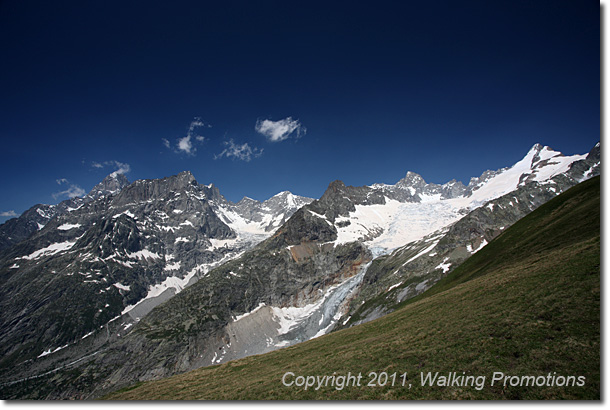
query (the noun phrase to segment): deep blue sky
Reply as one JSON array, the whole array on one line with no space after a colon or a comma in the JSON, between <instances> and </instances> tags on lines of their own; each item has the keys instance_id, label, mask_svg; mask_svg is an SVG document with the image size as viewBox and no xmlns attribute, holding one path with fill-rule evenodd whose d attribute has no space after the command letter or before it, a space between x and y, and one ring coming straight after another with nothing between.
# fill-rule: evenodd
<instances>
[{"instance_id":1,"label":"deep blue sky","mask_svg":"<svg viewBox=\"0 0 610 410\"><path fill-rule=\"evenodd\" d=\"M600 10L598 1L363 1L337 2L293 1L271 2L237 1L106 1L0 1L0 176L0 213L21 213L35 203L57 203L71 193L87 191L116 168L129 166L129 180L165 177L189 169L201 184L213 182L230 201L245 196L263 200L282 190L318 198L332 180L341 179L347 184L395 183L409 170L419 173L429 182L443 183L455 178L467 183L472 176L515 163L536 141L567 154L586 153L600 138ZM254 128L267 124L267 134L289 117L297 129L288 135L275 131L282 141L273 141ZM190 135L191 146L179 150L178 141Z\"/></svg>"}]
</instances>

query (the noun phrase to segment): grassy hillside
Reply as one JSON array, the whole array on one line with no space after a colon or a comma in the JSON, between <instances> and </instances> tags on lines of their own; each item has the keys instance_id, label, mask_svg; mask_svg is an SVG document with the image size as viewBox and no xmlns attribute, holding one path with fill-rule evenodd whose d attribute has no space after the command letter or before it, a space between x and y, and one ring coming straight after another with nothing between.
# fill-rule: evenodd
<instances>
[{"instance_id":1,"label":"grassy hillside","mask_svg":"<svg viewBox=\"0 0 610 410\"><path fill-rule=\"evenodd\" d=\"M598 177L577 186L549 202L518 222L436 285L391 314L366 324L343 330L298 345L259 356L253 356L218 366L203 368L167 379L139 384L107 396L106 399L246 399L584 399L600 399L600 181ZM421 376L457 372L457 376L475 376L450 386L422 384ZM282 384L282 379L286 372L293 372L284 381L295 382L297 376L336 376L320 388ZM349 373L362 379L350 379L350 385L341 387L341 377ZM568 375L581 385L559 387ZM524 376L535 376L540 386L527 385ZM516 378L491 381L495 373ZM378 373L373 386L367 385L374 377L371 372Z\"/></svg>"}]
</instances>

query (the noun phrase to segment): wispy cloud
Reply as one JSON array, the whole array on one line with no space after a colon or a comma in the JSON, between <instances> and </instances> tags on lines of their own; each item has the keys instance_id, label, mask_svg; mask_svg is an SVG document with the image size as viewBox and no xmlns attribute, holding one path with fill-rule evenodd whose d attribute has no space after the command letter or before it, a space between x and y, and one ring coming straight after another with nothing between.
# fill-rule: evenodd
<instances>
[{"instance_id":1,"label":"wispy cloud","mask_svg":"<svg viewBox=\"0 0 610 410\"><path fill-rule=\"evenodd\" d=\"M268 140L272 142L280 142L292 137L299 138L306 133L306 128L297 120L293 120L291 116L278 121L267 120L269 119L262 120L258 119L255 126L255 130L259 133L267 137Z\"/></svg>"},{"instance_id":2,"label":"wispy cloud","mask_svg":"<svg viewBox=\"0 0 610 410\"><path fill-rule=\"evenodd\" d=\"M130 172L131 169L129 164L114 160L99 162L92 162L91 166L95 168L102 169L108 167L115 169L111 174L122 174L124 175ZM57 180L59 185L60 181L66 182L68 181L64 178L65 179Z\"/></svg>"},{"instance_id":3,"label":"wispy cloud","mask_svg":"<svg viewBox=\"0 0 610 410\"><path fill-rule=\"evenodd\" d=\"M261 157L263 150L255 147L253 149L248 143L240 144L235 144L232 138L228 141L223 142L226 148L219 154L214 156L214 159L218 159L223 157L236 159L248 162L253 158Z\"/></svg>"},{"instance_id":4,"label":"wispy cloud","mask_svg":"<svg viewBox=\"0 0 610 410\"><path fill-rule=\"evenodd\" d=\"M62 191L54 193L52 195L54 199L65 197L71 198L76 197L84 196L87 192L85 190L76 184L70 183L66 178L62 178L55 181L60 185L68 185L68 188Z\"/></svg>"},{"instance_id":5,"label":"wispy cloud","mask_svg":"<svg viewBox=\"0 0 610 410\"><path fill-rule=\"evenodd\" d=\"M111 164L112 162L117 169L112 173L115 174L122 174L124 175L130 172L130 165L126 163L122 163L118 161L110 161Z\"/></svg>"},{"instance_id":6,"label":"wispy cloud","mask_svg":"<svg viewBox=\"0 0 610 410\"><path fill-rule=\"evenodd\" d=\"M200 117L195 117L193 121L190 124L186 136L177 139L175 145L174 151L178 153L183 153L189 155L195 155L197 149L194 144L194 141L202 143L207 139L203 136L198 134L197 130L202 127L210 128L211 126L203 122ZM168 149L172 149L172 145L167 138L161 138L163 145Z\"/></svg>"},{"instance_id":7,"label":"wispy cloud","mask_svg":"<svg viewBox=\"0 0 610 410\"><path fill-rule=\"evenodd\" d=\"M5 211L0 213L0 217L15 217L20 216L13 210L8 210L10 211Z\"/></svg>"}]
</instances>

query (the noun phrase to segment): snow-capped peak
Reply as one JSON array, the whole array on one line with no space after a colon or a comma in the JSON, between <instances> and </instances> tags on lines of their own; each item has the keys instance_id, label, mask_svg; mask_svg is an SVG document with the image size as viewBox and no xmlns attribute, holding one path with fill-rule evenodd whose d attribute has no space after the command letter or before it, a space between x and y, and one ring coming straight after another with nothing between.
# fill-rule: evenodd
<instances>
[{"instance_id":1,"label":"snow-capped peak","mask_svg":"<svg viewBox=\"0 0 610 410\"><path fill-rule=\"evenodd\" d=\"M289 191L283 191L281 192L280 192L271 197L271 198L282 197L287 196L285 197L292 196L294 195Z\"/></svg>"},{"instance_id":2,"label":"snow-capped peak","mask_svg":"<svg viewBox=\"0 0 610 410\"><path fill-rule=\"evenodd\" d=\"M375 204L360 202L354 204L354 210L342 214L335 220L338 233L337 244L358 240L364 241L374 252L381 253L387 252L402 244L419 239L458 220L467 213L532 181L542 184L551 184L553 177L567 172L573 163L586 159L588 155L578 155L566 156L546 146L535 144L522 159L512 166L495 171L486 171L480 177L472 178L467 187L455 180L442 185L428 184L416 173L410 172L395 185L375 184L365 188L369 189L367 197L376 192L384 196L385 200ZM588 177L592 176L591 172L583 174Z\"/></svg>"},{"instance_id":3,"label":"snow-capped peak","mask_svg":"<svg viewBox=\"0 0 610 410\"><path fill-rule=\"evenodd\" d=\"M521 160L511 167L497 174L478 187L473 187L471 198L478 203L482 203L510 192L527 183L534 181L544 183L559 174L566 172L572 163L579 160L585 159L587 155L581 155L565 156L559 152L553 150L547 146L543 146L539 144L535 144Z\"/></svg>"},{"instance_id":4,"label":"snow-capped peak","mask_svg":"<svg viewBox=\"0 0 610 410\"><path fill-rule=\"evenodd\" d=\"M297 209L306 204L312 201L308 199L305 201L303 201L303 197L296 196L289 191L282 191L263 203L268 206L274 203L280 203L290 209L297 208Z\"/></svg>"}]
</instances>

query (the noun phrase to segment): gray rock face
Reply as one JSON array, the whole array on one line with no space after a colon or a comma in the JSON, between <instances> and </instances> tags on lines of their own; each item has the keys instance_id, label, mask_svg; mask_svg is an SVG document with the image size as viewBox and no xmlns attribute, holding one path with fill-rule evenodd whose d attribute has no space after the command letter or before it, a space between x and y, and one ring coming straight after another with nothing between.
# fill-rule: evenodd
<instances>
[{"instance_id":1,"label":"gray rock face","mask_svg":"<svg viewBox=\"0 0 610 410\"><path fill-rule=\"evenodd\" d=\"M93 199L97 199L101 197L116 194L129 184L129 182L125 175L118 173L114 172L109 175L101 182L92 189L87 196Z\"/></svg>"},{"instance_id":2,"label":"gray rock face","mask_svg":"<svg viewBox=\"0 0 610 410\"><path fill-rule=\"evenodd\" d=\"M329 184L327 189L319 201L312 203L311 210L321 215L326 216L332 223L339 215L346 215L355 210L355 205L362 205L385 204L385 198L379 190L366 186L357 187L347 186L341 181L337 180Z\"/></svg>"},{"instance_id":3,"label":"gray rock face","mask_svg":"<svg viewBox=\"0 0 610 410\"><path fill-rule=\"evenodd\" d=\"M17 218L10 219L0 226L0 251L8 248L22 241L27 239L40 230L51 220L55 217L76 210L85 204L104 196L116 193L129 184L127 178L122 174L112 173L96 186L84 198L76 197L63 201L56 205L48 205L40 204L36 205L25 212Z\"/></svg>"},{"instance_id":4,"label":"gray rock face","mask_svg":"<svg viewBox=\"0 0 610 410\"><path fill-rule=\"evenodd\" d=\"M38 370L39 366L29 367L32 362L46 362L48 367L56 367L66 357L77 359L83 352L83 338L99 338L100 329L110 326L119 326L118 332L122 333L158 305L204 276L215 266L237 256L271 234L273 224L285 220L302 204L311 201L286 192L263 203L240 207L226 200L214 186L199 185L190 172L158 180L137 181L128 185L124 175L112 174L99 184L85 198L76 198L56 206L39 206L30 212L45 218L45 223L26 239L4 250L0 256L0 368L4 369L3 378L14 380ZM224 219L227 214L233 215L250 228L259 228L260 234L243 236L240 225Z\"/></svg>"},{"instance_id":5,"label":"gray rock face","mask_svg":"<svg viewBox=\"0 0 610 410\"><path fill-rule=\"evenodd\" d=\"M27 239L40 230L52 219L56 216L69 212L80 207L86 201L82 198L72 198L55 205L38 204L29 209L17 218L13 218L0 225L0 252L13 246Z\"/></svg>"}]
</instances>

